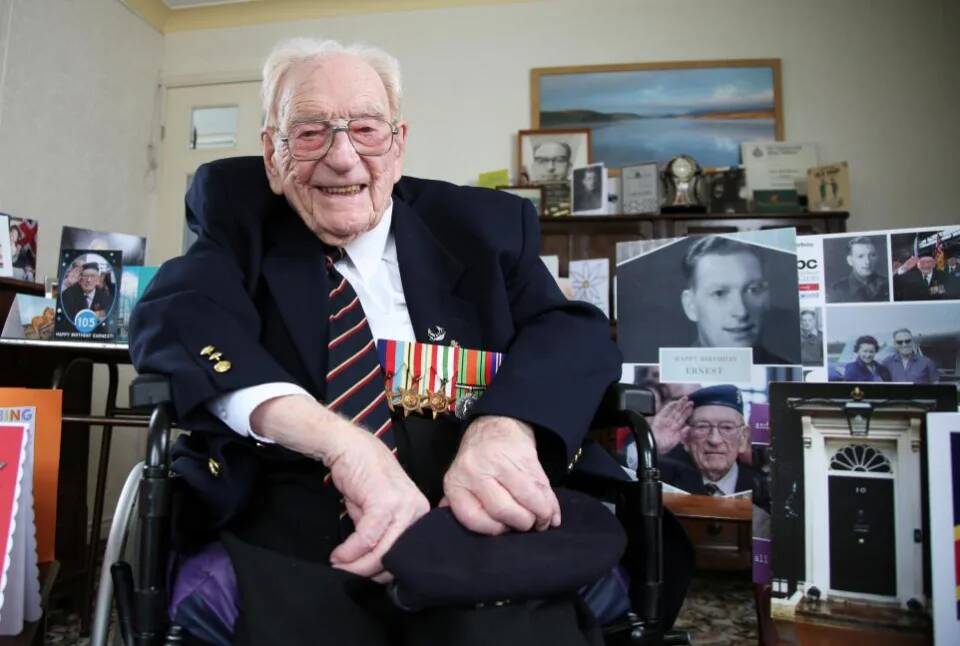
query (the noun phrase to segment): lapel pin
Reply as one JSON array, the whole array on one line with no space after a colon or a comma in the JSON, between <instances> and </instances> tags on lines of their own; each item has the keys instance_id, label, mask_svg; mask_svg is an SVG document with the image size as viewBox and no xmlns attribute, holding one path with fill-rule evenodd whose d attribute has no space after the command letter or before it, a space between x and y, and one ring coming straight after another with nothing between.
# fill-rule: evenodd
<instances>
[{"instance_id":1,"label":"lapel pin","mask_svg":"<svg viewBox=\"0 0 960 646\"><path fill-rule=\"evenodd\" d=\"M434 342L443 341L446 336L446 331L444 327L437 325L427 329L427 334L429 341Z\"/></svg>"}]
</instances>

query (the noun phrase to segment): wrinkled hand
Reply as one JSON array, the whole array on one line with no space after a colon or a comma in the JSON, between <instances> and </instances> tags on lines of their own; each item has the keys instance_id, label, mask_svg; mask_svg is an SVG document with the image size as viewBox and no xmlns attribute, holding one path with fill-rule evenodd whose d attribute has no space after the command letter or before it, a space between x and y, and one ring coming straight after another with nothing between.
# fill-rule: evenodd
<instances>
[{"instance_id":1,"label":"wrinkled hand","mask_svg":"<svg viewBox=\"0 0 960 646\"><path fill-rule=\"evenodd\" d=\"M382 567L381 559L407 527L429 511L429 503L403 470L391 451L377 438L358 427L355 433L338 453L327 462L333 482L344 498L346 508L355 526L355 531L330 554L331 566L383 583L389 582L393 576Z\"/></svg>"},{"instance_id":2,"label":"wrinkled hand","mask_svg":"<svg viewBox=\"0 0 960 646\"><path fill-rule=\"evenodd\" d=\"M658 454L662 455L667 453L686 437L686 423L693 411L693 403L685 396L667 403L654 417L651 426L657 445Z\"/></svg>"},{"instance_id":3,"label":"wrinkled hand","mask_svg":"<svg viewBox=\"0 0 960 646\"><path fill-rule=\"evenodd\" d=\"M475 532L497 536L510 530L527 531L535 528L539 531L559 525L561 520L559 503L538 460L534 432L530 426L513 418L496 416L482 416L472 422L465 433L456 456L443 481L445 497L440 505L448 504L458 521L465 527Z\"/></svg>"}]
</instances>

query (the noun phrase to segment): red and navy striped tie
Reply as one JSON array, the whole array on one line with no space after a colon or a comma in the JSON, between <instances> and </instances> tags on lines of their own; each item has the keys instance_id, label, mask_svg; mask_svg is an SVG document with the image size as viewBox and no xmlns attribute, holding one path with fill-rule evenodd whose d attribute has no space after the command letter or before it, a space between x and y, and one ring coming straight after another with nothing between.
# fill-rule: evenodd
<instances>
[{"instance_id":1,"label":"red and navy striped tie","mask_svg":"<svg viewBox=\"0 0 960 646\"><path fill-rule=\"evenodd\" d=\"M328 360L326 398L327 407L376 435L391 449L396 448L384 386L384 377L373 338L358 296L347 280L336 270L334 263L343 258L345 252L337 247L326 254L326 265L331 289L328 300L329 322Z\"/></svg>"}]
</instances>

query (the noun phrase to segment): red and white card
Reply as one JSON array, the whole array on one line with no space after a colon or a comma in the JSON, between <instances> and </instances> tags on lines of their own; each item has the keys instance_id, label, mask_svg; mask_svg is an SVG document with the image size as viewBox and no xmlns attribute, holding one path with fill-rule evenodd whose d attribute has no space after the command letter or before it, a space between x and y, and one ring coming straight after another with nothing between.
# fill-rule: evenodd
<instances>
[{"instance_id":1,"label":"red and white card","mask_svg":"<svg viewBox=\"0 0 960 646\"><path fill-rule=\"evenodd\" d=\"M36 535L33 498L33 436L31 424L0 422L0 555L2 562L0 569L0 635L16 635L23 631L24 622L38 621L41 617Z\"/></svg>"}]
</instances>

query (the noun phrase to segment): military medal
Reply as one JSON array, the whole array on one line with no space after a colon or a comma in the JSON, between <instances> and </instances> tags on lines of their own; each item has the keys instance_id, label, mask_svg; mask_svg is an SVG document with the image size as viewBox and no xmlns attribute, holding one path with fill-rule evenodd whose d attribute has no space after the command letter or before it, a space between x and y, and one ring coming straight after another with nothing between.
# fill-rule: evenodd
<instances>
[{"instance_id":1,"label":"military medal","mask_svg":"<svg viewBox=\"0 0 960 646\"><path fill-rule=\"evenodd\" d=\"M449 412L450 399L445 392L442 390L428 392L428 401L430 408L432 411L433 419L437 418L439 414ZM444 379L441 383L442 389L446 387L446 382Z\"/></svg>"},{"instance_id":2,"label":"military medal","mask_svg":"<svg viewBox=\"0 0 960 646\"><path fill-rule=\"evenodd\" d=\"M411 413L422 413L422 406L424 402L424 398L419 392L419 377L413 381L411 387L403 388L399 391L400 399L400 403L404 411L404 416L407 417Z\"/></svg>"},{"instance_id":3,"label":"military medal","mask_svg":"<svg viewBox=\"0 0 960 646\"><path fill-rule=\"evenodd\" d=\"M472 408L489 385L500 366L503 357L501 353L465 349L452 343L448 346L404 341L380 340L376 346L385 377L385 392L388 405L393 412L402 407L405 416L415 413L425 414L429 411L435 420L440 414L453 412L459 419L467 419Z\"/></svg>"}]
</instances>

